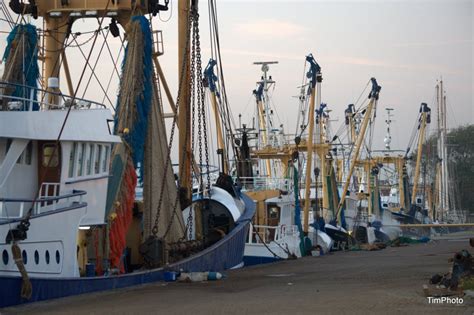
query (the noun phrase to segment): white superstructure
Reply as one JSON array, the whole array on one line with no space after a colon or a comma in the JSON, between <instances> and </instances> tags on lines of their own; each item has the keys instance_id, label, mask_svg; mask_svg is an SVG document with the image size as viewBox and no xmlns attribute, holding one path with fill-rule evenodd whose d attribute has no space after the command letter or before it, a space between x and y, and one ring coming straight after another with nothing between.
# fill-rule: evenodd
<instances>
[{"instance_id":1,"label":"white superstructure","mask_svg":"<svg viewBox=\"0 0 474 315\"><path fill-rule=\"evenodd\" d=\"M50 104L42 100L48 99L47 92L30 88L30 98L15 97L5 93L11 85L6 83L0 83L0 103L3 109L0 113L0 256L0 275L19 275L11 250L11 245L6 242L9 231L14 230L31 208L30 226L25 240L19 242L26 270L31 277L79 277L77 257L77 240L79 227L104 224L111 149L111 144L120 142L120 138L112 135L109 124L113 119L111 112L102 105L61 95L59 104ZM34 112L33 107L40 107Z\"/></svg>"}]
</instances>

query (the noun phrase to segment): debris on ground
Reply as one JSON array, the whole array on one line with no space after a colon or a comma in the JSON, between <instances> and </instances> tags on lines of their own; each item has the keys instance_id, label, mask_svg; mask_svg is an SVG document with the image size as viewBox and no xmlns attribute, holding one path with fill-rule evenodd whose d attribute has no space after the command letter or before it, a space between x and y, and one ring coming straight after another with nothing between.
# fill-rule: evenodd
<instances>
[{"instance_id":1,"label":"debris on ground","mask_svg":"<svg viewBox=\"0 0 474 315\"><path fill-rule=\"evenodd\" d=\"M365 250L366 251L373 251L378 250L385 249L387 245L384 243L380 242L376 242L372 244L364 243L355 245L351 247L351 251Z\"/></svg>"},{"instance_id":2,"label":"debris on ground","mask_svg":"<svg viewBox=\"0 0 474 315\"><path fill-rule=\"evenodd\" d=\"M443 275L437 274L433 275L430 280L431 286L425 285L423 286L423 290L426 296L431 296L435 297L444 296L460 296L464 295L464 290L474 290L474 259L467 250L462 250L456 253L452 259L451 257L448 261L451 265L449 272Z\"/></svg>"},{"instance_id":3,"label":"debris on ground","mask_svg":"<svg viewBox=\"0 0 474 315\"><path fill-rule=\"evenodd\" d=\"M386 244L385 243L381 243L377 242L378 243L368 244L361 244L360 246L362 250L366 250L370 251L379 250L386 248Z\"/></svg>"},{"instance_id":4,"label":"debris on ground","mask_svg":"<svg viewBox=\"0 0 474 315\"><path fill-rule=\"evenodd\" d=\"M464 296L464 294L463 290L459 288L455 290L451 290L447 288L438 286L433 286L423 285L423 292L426 297L460 297Z\"/></svg>"},{"instance_id":5,"label":"debris on ground","mask_svg":"<svg viewBox=\"0 0 474 315\"><path fill-rule=\"evenodd\" d=\"M178 276L177 280L180 282L201 282L211 280L219 280L223 278L222 274L218 272L190 272L188 273L182 273Z\"/></svg>"},{"instance_id":6,"label":"debris on ground","mask_svg":"<svg viewBox=\"0 0 474 315\"><path fill-rule=\"evenodd\" d=\"M396 240L391 241L389 245L393 247L406 246L409 244L427 243L427 242L431 241L429 240L431 239L425 236L420 238L415 238L403 236L401 236L395 239Z\"/></svg>"}]
</instances>

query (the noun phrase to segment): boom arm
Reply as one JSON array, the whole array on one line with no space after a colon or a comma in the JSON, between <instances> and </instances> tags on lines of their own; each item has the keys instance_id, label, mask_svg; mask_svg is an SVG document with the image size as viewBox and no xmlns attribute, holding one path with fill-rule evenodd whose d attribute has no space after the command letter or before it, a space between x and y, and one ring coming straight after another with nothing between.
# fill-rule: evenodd
<instances>
[{"instance_id":1,"label":"boom arm","mask_svg":"<svg viewBox=\"0 0 474 315\"><path fill-rule=\"evenodd\" d=\"M356 146L349 170L349 171L342 193L341 197L336 214L336 217L338 217L339 213L343 207L348 189L353 172L357 161L359 157L359 153L361 148L362 142L365 137L365 133L374 107L378 99L381 88L378 84L375 78L371 78L372 84L372 89L369 95L369 99L370 99L360 131L357 137Z\"/></svg>"},{"instance_id":2,"label":"boom arm","mask_svg":"<svg viewBox=\"0 0 474 315\"><path fill-rule=\"evenodd\" d=\"M416 164L415 171L412 194L411 203L415 204L418 185L420 175L421 165L421 160L425 135L426 126L430 121L430 116L431 110L426 103L422 103L420 109L421 114L420 121L418 128L420 130L419 134L417 154Z\"/></svg>"}]
</instances>

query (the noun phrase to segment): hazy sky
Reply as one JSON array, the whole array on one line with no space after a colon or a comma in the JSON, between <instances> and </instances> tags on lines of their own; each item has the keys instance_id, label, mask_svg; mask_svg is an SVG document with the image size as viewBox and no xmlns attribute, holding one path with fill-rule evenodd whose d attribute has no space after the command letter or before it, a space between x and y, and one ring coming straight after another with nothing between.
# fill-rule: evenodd
<instances>
[{"instance_id":1,"label":"hazy sky","mask_svg":"<svg viewBox=\"0 0 474 315\"><path fill-rule=\"evenodd\" d=\"M260 75L260 68L252 65L253 61L276 60L280 63L271 67L271 74L277 83L273 93L273 101L287 132L295 132L298 102L293 96L299 94L297 87L302 81L305 56L311 52L323 69L322 99L332 110L333 125L332 129L336 131L343 122L343 111L349 103L355 102L371 77L376 77L382 88L378 109L377 133L373 143L381 149L384 133L385 106L394 108L393 147L405 149L421 102L427 102L436 113L434 101L436 80L442 76L445 83L448 101L448 126L452 127L474 122L473 81L473 56L474 8L473 1L450 0L440 1L235 1L217 0L222 55L230 104L235 117L241 112L243 120L250 121L255 104L251 94ZM172 1L173 8L171 18L167 23L155 18L155 28L164 30L165 54L160 59L173 93L177 90L177 1ZM201 0L201 31L204 63L209 59L207 1ZM103 56L97 70L105 87L112 70L107 51L104 47ZM83 66L81 54L71 48L69 54L72 65L73 78L77 78ZM103 94L93 80L87 97L102 99ZM74 30L92 30L98 23L77 21ZM120 46L116 40L109 40L112 50L117 53ZM113 96L117 90L116 77L110 90ZM3 51L5 36L2 32L0 49ZM160 16L165 21L169 16L170 12L165 12ZM1 31L9 29L5 22L1 22ZM84 45L83 50L87 54L90 46ZM83 42L88 38L83 36L78 41Z\"/></svg>"}]
</instances>

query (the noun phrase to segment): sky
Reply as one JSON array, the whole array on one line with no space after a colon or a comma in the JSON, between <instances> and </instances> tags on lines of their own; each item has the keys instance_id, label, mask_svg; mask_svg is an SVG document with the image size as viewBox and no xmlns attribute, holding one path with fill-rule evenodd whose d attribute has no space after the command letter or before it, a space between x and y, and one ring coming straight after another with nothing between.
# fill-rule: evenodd
<instances>
[{"instance_id":1,"label":"sky","mask_svg":"<svg viewBox=\"0 0 474 315\"><path fill-rule=\"evenodd\" d=\"M443 77L447 98L449 128L474 123L473 81L474 65L473 59L474 9L473 1L452 0L438 1L243 1L218 0L217 5L222 58L229 102L236 121L240 112L243 122L250 122L254 112L255 104L252 92L261 74L259 67L251 64L255 61L277 60L279 64L270 66L270 74L277 83L271 94L274 107L287 132L294 133L296 128L298 101L294 96L300 92L296 87L302 83L306 55L312 53L322 69L322 100L331 110L332 130L336 131L343 122L343 112L347 105L356 101L371 77L376 77L382 88L380 95L374 140L374 149L383 148L385 107L394 108L392 148L406 149L421 103L426 102L436 114L435 86L438 79ZM165 54L159 58L171 89L176 97L178 76L177 51L177 0L171 0L172 9L154 19L154 28L163 30ZM201 43L204 67L210 55L207 1L201 0ZM105 88L114 70L108 52L104 47L96 72ZM84 66L83 58L76 48L67 48L73 80L78 78ZM93 77L85 97L102 100L103 93ZM79 20L74 24L73 31L93 30L98 24L94 21ZM118 77L114 75L108 91L113 104L118 88ZM120 49L120 41L109 39L108 43L115 57ZM6 34L2 32L0 38L0 51L4 50ZM98 55L101 44L100 40L94 49L92 61ZM0 21L1 31L9 30L6 22ZM91 45L85 44L82 49L87 56ZM88 36L82 35L77 41L86 42ZM429 131L434 132L436 127L434 122Z\"/></svg>"}]
</instances>

